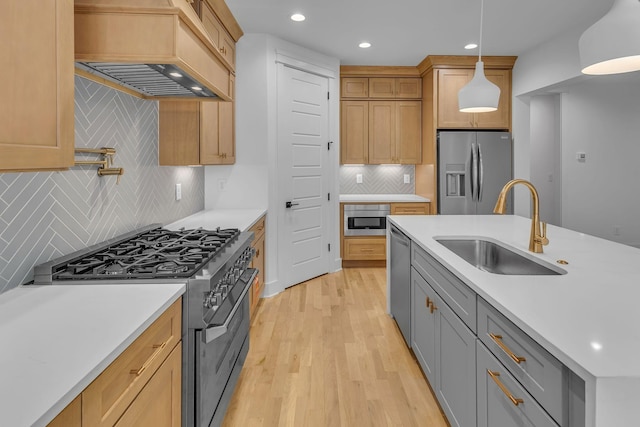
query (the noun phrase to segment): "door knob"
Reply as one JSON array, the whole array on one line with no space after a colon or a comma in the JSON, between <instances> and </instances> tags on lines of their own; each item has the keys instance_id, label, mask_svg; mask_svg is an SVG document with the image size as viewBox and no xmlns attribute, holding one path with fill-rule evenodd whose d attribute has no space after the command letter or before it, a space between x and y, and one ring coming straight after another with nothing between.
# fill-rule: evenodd
<instances>
[{"instance_id":1,"label":"door knob","mask_svg":"<svg viewBox=\"0 0 640 427\"><path fill-rule=\"evenodd\" d=\"M285 207L287 208L291 208L292 206L296 206L300 204L298 203L294 203L290 201L288 201L285 203Z\"/></svg>"}]
</instances>

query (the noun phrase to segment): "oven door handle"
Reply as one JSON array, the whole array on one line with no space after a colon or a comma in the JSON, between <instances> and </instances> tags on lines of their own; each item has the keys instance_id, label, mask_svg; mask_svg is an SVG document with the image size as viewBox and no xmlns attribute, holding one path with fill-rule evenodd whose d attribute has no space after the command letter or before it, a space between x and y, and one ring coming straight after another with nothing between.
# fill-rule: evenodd
<instances>
[{"instance_id":1,"label":"oven door handle","mask_svg":"<svg viewBox=\"0 0 640 427\"><path fill-rule=\"evenodd\" d=\"M205 329L204 334L205 343L208 343L225 334L228 330L229 325L235 314L241 305L248 291L256 277L258 273L258 269L254 269L253 273L250 279L246 284L238 300L227 317L223 325L209 327Z\"/></svg>"}]
</instances>

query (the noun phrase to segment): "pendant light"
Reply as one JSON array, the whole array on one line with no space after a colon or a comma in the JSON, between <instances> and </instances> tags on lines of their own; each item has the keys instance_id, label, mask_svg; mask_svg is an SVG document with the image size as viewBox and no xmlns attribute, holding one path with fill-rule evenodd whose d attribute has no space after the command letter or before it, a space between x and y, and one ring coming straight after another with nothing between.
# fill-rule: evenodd
<instances>
[{"instance_id":1,"label":"pendant light","mask_svg":"<svg viewBox=\"0 0 640 427\"><path fill-rule=\"evenodd\" d=\"M580 60L583 74L600 75L624 73L640 70L640 0L615 0L613 5L609 12L584 32L580 38L579 43Z\"/></svg>"},{"instance_id":2,"label":"pendant light","mask_svg":"<svg viewBox=\"0 0 640 427\"><path fill-rule=\"evenodd\" d=\"M487 80L484 71L484 65L481 54L482 49L483 7L484 0L481 0L480 27L479 50L479 57L475 67L474 78L458 92L458 101L460 112L476 113L489 112L497 110L500 95L500 91L499 87Z\"/></svg>"}]
</instances>

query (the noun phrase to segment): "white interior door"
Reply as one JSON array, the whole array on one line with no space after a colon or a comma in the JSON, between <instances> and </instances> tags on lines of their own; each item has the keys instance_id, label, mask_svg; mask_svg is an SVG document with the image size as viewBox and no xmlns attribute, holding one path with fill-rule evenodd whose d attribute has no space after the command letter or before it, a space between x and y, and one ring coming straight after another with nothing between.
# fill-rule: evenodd
<instances>
[{"instance_id":1,"label":"white interior door","mask_svg":"<svg viewBox=\"0 0 640 427\"><path fill-rule=\"evenodd\" d=\"M285 288L325 273L329 272L329 240L328 161L329 123L328 78L294 69L279 63L278 70L278 165L280 178L279 195L280 207L276 210L281 213L278 228L282 231L278 237L279 273L284 280ZM288 201L291 207L286 207Z\"/></svg>"}]
</instances>

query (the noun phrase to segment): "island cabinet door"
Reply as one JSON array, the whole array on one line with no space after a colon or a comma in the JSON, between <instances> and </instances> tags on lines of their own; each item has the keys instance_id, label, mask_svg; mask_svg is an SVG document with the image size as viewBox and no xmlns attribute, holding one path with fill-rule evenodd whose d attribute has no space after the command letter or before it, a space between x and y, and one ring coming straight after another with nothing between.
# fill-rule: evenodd
<instances>
[{"instance_id":1,"label":"island cabinet door","mask_svg":"<svg viewBox=\"0 0 640 427\"><path fill-rule=\"evenodd\" d=\"M435 390L437 398L449 422L452 427L476 426L476 337L471 331L441 298L436 297L434 310L437 314L436 375L436 385ZM495 424L496 427L501 424Z\"/></svg>"},{"instance_id":2,"label":"island cabinet door","mask_svg":"<svg viewBox=\"0 0 640 427\"><path fill-rule=\"evenodd\" d=\"M415 269L412 266L411 271L412 305L411 346L418 361L430 384L434 388L436 381L436 369L435 365L436 361L436 316L434 308L436 293Z\"/></svg>"},{"instance_id":3,"label":"island cabinet door","mask_svg":"<svg viewBox=\"0 0 640 427\"><path fill-rule=\"evenodd\" d=\"M477 346L477 427L513 426L532 427L559 427L554 421L531 396L521 386L508 372L504 367L486 348L479 340Z\"/></svg>"}]
</instances>

